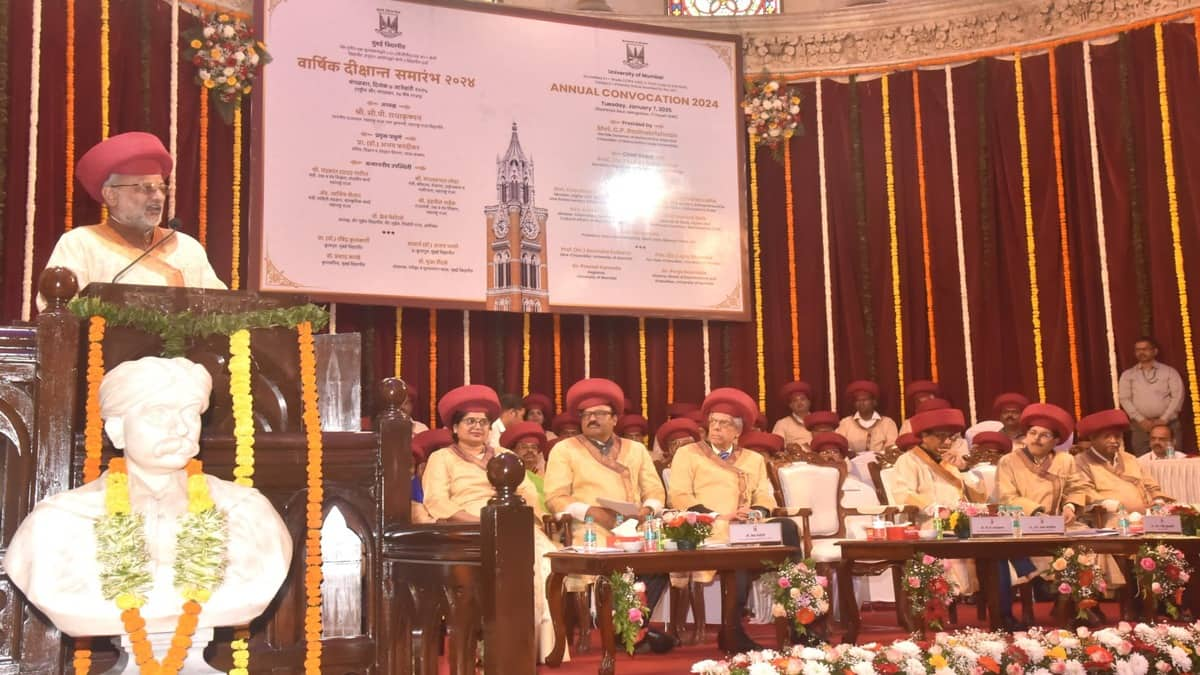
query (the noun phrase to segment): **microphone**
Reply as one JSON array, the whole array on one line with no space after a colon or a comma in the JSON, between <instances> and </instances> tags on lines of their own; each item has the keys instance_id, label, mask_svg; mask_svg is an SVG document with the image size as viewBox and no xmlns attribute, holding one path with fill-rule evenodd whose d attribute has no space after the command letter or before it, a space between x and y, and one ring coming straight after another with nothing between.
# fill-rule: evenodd
<instances>
[{"instance_id":1,"label":"microphone","mask_svg":"<svg viewBox=\"0 0 1200 675\"><path fill-rule=\"evenodd\" d=\"M167 222L167 226L172 231L150 246L130 263L113 277L110 283L115 283L123 276L156 248L163 244L170 239L174 237L181 225L181 221L177 218L172 218Z\"/></svg>"}]
</instances>

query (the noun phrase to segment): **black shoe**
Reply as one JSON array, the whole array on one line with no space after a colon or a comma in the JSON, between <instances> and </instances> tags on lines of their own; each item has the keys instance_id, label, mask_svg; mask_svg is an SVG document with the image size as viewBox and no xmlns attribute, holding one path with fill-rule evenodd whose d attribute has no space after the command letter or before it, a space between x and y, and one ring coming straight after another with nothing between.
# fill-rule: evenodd
<instances>
[{"instance_id":1,"label":"black shoe","mask_svg":"<svg viewBox=\"0 0 1200 675\"><path fill-rule=\"evenodd\" d=\"M672 650L676 644L676 640L668 634L654 630L648 630L643 638L635 644L634 654L643 654L650 653L663 654Z\"/></svg>"}]
</instances>

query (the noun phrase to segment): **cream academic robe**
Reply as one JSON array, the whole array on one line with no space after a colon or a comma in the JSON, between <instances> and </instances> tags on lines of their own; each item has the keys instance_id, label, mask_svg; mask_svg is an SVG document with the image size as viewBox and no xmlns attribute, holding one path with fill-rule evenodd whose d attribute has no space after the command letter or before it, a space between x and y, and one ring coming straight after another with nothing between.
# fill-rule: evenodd
<instances>
[{"instance_id":1,"label":"cream academic robe","mask_svg":"<svg viewBox=\"0 0 1200 675\"><path fill-rule=\"evenodd\" d=\"M47 262L47 267L65 267L74 272L80 291L92 282L109 282L145 251L129 244L108 223L74 228L60 236ZM131 284L226 289L225 285L216 275L202 246L193 238L181 232L177 232L171 239L160 245L126 272L120 279L120 283ZM160 241L171 233L166 227L155 230L154 241ZM39 310L45 309L45 299L39 294L37 300Z\"/></svg>"},{"instance_id":2,"label":"cream academic robe","mask_svg":"<svg viewBox=\"0 0 1200 675\"><path fill-rule=\"evenodd\" d=\"M997 491L1000 504L1020 506L1025 515L1031 515L1037 508L1050 515L1061 515L1064 504L1072 503L1081 507L1093 501L1096 490L1088 477L1077 470L1073 457L1068 453L1053 452L1039 463L1035 462L1027 451L1023 449L1005 454L997 463ZM1032 561L1039 571L1045 571L1050 561L1050 557L1033 557Z\"/></svg>"},{"instance_id":3,"label":"cream academic robe","mask_svg":"<svg viewBox=\"0 0 1200 675\"><path fill-rule=\"evenodd\" d=\"M898 433L895 422L890 418L883 416L869 428L864 428L852 415L841 419L836 431L847 439L851 453L855 454L870 451L878 453L895 444Z\"/></svg>"},{"instance_id":4,"label":"cream academic robe","mask_svg":"<svg viewBox=\"0 0 1200 675\"><path fill-rule=\"evenodd\" d=\"M1155 479L1147 473L1140 462L1132 455L1122 450L1118 452L1114 463L1108 463L1092 449L1075 456L1076 467L1091 479L1096 491L1095 501L1115 499L1122 503L1129 512L1145 513L1156 499L1168 499ZM1114 527L1118 519L1118 514L1109 512L1106 527Z\"/></svg>"},{"instance_id":5,"label":"cream academic robe","mask_svg":"<svg viewBox=\"0 0 1200 675\"><path fill-rule=\"evenodd\" d=\"M671 485L667 500L670 507L684 512L699 504L721 515L734 514L738 509L760 506L773 512L777 504L765 461L760 453L739 448L726 460L721 459L707 442L697 442L681 447L676 451L671 466ZM717 543L727 542L729 538L729 521L718 519L708 540ZM715 571L700 571L690 575L697 583L710 583L715 575ZM686 585L689 573L671 574L671 584L678 586Z\"/></svg>"},{"instance_id":6,"label":"cream academic robe","mask_svg":"<svg viewBox=\"0 0 1200 675\"><path fill-rule=\"evenodd\" d=\"M916 520L922 529L931 529L933 517L924 510L934 504L953 509L961 502L980 502L987 498L977 477L959 472L954 466L936 462L923 448L917 447L907 451L898 458L894 465L894 499L903 504L921 508ZM955 559L949 571L958 588L959 594L968 595L978 590L978 582L972 561Z\"/></svg>"},{"instance_id":7,"label":"cream academic robe","mask_svg":"<svg viewBox=\"0 0 1200 675\"><path fill-rule=\"evenodd\" d=\"M471 456L454 446L431 452L422 479L425 507L432 518L439 520L447 519L460 511L477 516L496 491L487 478L486 465L498 453L508 453L505 449L489 450L482 459ZM550 572L550 565L545 555L557 549L540 527L543 514L536 489L526 477L518 487L517 492L534 511L534 625L537 631L539 658L544 660L554 648L554 630L545 596L546 582Z\"/></svg>"},{"instance_id":8,"label":"cream academic robe","mask_svg":"<svg viewBox=\"0 0 1200 675\"><path fill-rule=\"evenodd\" d=\"M789 414L776 422L772 430L775 435L781 436L784 440L785 447L791 444L796 444L807 449L812 439L812 433L801 422L796 420L795 417Z\"/></svg>"}]
</instances>

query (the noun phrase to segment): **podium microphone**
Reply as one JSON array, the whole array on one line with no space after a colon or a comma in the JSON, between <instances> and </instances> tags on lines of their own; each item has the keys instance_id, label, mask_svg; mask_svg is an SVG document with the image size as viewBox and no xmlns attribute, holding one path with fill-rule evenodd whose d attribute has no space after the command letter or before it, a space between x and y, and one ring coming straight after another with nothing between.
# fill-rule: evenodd
<instances>
[{"instance_id":1,"label":"podium microphone","mask_svg":"<svg viewBox=\"0 0 1200 675\"><path fill-rule=\"evenodd\" d=\"M123 276L156 248L163 244L170 239L174 237L181 225L181 221L177 218L172 218L167 222L167 226L172 231L150 246L142 253L113 277L110 283L115 283Z\"/></svg>"}]
</instances>

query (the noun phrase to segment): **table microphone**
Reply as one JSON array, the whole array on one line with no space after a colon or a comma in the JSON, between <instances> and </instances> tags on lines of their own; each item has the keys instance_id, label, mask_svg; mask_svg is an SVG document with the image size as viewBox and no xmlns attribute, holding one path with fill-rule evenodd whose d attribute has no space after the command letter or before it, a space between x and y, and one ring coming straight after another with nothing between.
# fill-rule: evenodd
<instances>
[{"instance_id":1,"label":"table microphone","mask_svg":"<svg viewBox=\"0 0 1200 675\"><path fill-rule=\"evenodd\" d=\"M172 231L150 246L142 253L113 277L110 283L115 283L132 268L149 254L156 248L175 236L181 224L179 218L171 218L166 225Z\"/></svg>"}]
</instances>

